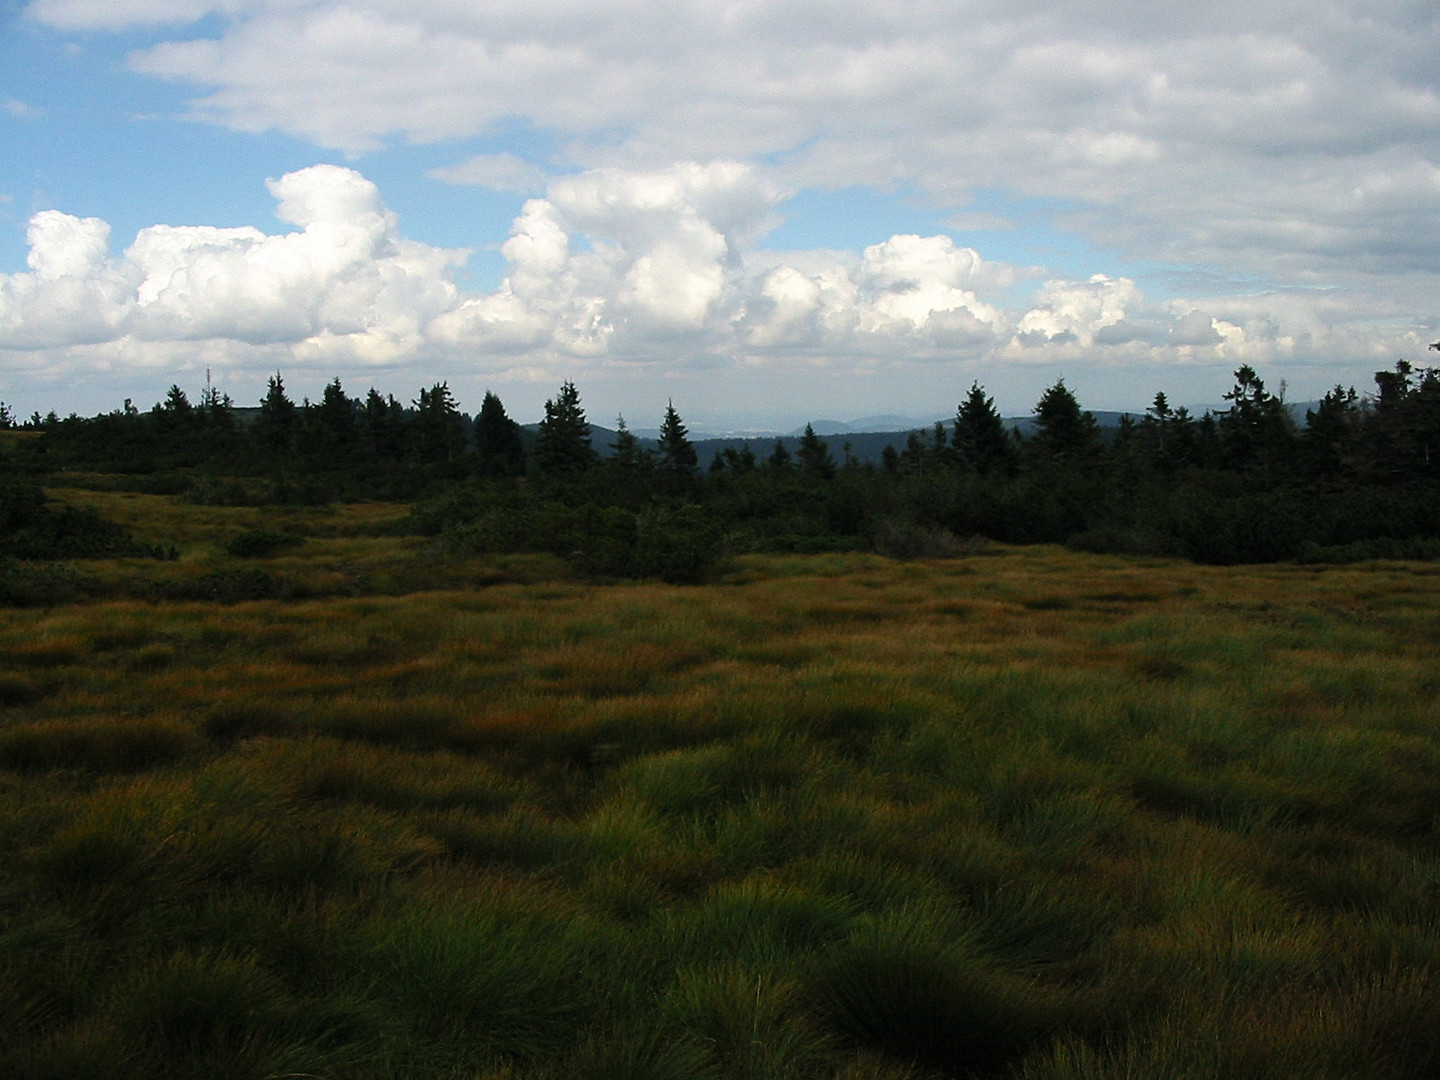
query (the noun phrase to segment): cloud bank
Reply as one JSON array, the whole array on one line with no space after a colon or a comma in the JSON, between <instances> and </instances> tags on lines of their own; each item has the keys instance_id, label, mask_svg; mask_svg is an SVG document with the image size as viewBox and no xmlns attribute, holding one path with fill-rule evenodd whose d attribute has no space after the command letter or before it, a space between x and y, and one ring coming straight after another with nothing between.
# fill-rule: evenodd
<instances>
[{"instance_id":1,"label":"cloud bank","mask_svg":"<svg viewBox=\"0 0 1440 1080\"><path fill-rule=\"evenodd\" d=\"M28 18L64 31L146 30L160 39L130 55L133 70L197 88L191 116L243 132L278 131L358 155L395 142L443 142L483 136L516 122L556 140L569 166L656 169L685 160L767 160L794 186L907 185L961 211L981 191L1064 201L1063 221L1097 245L1137 256L1213 266L1283 287L1352 284L1374 273L1425 275L1421 296L1440 260L1435 214L1440 208L1440 19L1432 0L1217 1L1203 6L1115 0L908 0L836 0L804 6L784 0L636 0L624 4L552 0L479 4L431 0L33 0ZM534 173L502 154L479 154L439 171L459 181L534 185Z\"/></svg>"},{"instance_id":2,"label":"cloud bank","mask_svg":"<svg viewBox=\"0 0 1440 1080\"><path fill-rule=\"evenodd\" d=\"M524 205L501 249L508 272L494 293L466 293L453 278L469 254L408 240L374 184L354 169L319 164L267 182L279 217L291 230L153 225L115 256L107 223L47 209L30 219L28 271L0 276L0 368L52 379L184 365L247 373L300 368L327 375L427 367L449 378L521 371L550 385L587 371L603 377L627 370L685 378L717 371L863 373L959 364L983 379L1010 368L1061 363L1135 370L1284 363L1340 354L1388 363L1386 349L1424 347L1416 328L1360 329L1356 298L1277 290L1258 295L1150 301L1133 281L1096 275L1086 280L1026 280L1027 270L988 260L947 236L893 235L859 252L775 251L762 246L789 193L752 165L719 160L644 171L602 168L560 178Z\"/></svg>"}]
</instances>

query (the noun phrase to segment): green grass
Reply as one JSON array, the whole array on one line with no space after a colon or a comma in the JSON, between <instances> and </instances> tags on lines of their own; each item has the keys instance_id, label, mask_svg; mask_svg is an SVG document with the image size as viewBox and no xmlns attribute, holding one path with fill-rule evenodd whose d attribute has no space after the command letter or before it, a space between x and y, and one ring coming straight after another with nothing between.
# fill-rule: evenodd
<instances>
[{"instance_id":1,"label":"green grass","mask_svg":"<svg viewBox=\"0 0 1440 1080\"><path fill-rule=\"evenodd\" d=\"M0 1076L393 1077L880 1078L1421 1077L1440 1069L1440 866L1437 843L1440 576L1418 563L1213 568L1034 548L904 563L856 552L738 557L708 586L593 585L545 559L446 559L387 529L404 511L379 506L287 511L274 520L147 495L74 489L64 495L182 550L176 563L121 559L89 566L82 598L0 612ZM196 583L258 568L275 587L261 598L206 597ZM254 557L227 553L227 540L260 529L304 540Z\"/></svg>"}]
</instances>

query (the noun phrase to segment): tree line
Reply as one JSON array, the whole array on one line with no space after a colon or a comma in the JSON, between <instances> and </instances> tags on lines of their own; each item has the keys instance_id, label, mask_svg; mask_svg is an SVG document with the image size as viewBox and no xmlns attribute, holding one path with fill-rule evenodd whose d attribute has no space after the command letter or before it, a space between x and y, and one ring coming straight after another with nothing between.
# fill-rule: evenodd
<instances>
[{"instance_id":1,"label":"tree line","mask_svg":"<svg viewBox=\"0 0 1440 1080\"><path fill-rule=\"evenodd\" d=\"M256 409L242 410L209 387L196 404L177 385L148 412L131 405L91 419L35 416L22 425L0 410L0 423L40 433L11 447L10 471L72 469L133 474L150 490L170 491L196 501L241 503L386 498L415 502L411 525L456 551L550 550L597 574L695 580L726 550L815 551L865 546L893 555L944 555L977 537L1012 543L1057 542L1092 551L1185 557L1210 563L1440 555L1440 372L1402 361L1377 374L1372 394L1337 385L1299 419L1251 366L1237 368L1224 408L1195 417L1159 392L1144 413L1103 430L1061 379L1042 393L1023 432L1003 419L978 381L958 404L953 420L899 438L876 462L862 462L807 428L798 441L755 441L725 448L703 463L673 402L667 403L657 440L641 441L620 418L612 443L598 448L575 383L564 382L534 429L522 428L489 391L474 418L463 414L445 382L421 390L408 406L371 388L365 397L350 397L335 378L316 402L293 402L277 372Z\"/></svg>"}]
</instances>

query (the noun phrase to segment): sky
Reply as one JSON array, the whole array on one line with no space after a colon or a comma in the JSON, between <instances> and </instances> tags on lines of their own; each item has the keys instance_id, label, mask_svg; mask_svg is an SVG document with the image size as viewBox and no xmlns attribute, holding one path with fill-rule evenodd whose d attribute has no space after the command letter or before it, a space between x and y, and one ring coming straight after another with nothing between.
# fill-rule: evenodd
<instances>
[{"instance_id":1,"label":"sky","mask_svg":"<svg viewBox=\"0 0 1440 1080\"><path fill-rule=\"evenodd\" d=\"M277 371L297 401L337 378L353 397L373 386L406 402L443 380L468 412L492 389L518 421L534 422L565 380L575 381L591 421L654 427L670 400L694 432L789 429L808 420L947 416L976 381L1006 415L1023 415L1060 378L1087 409L1142 411L1161 390L1173 404L1218 405L1243 363L1291 401L1315 400L1336 384L1372 390L1374 372L1404 359L1423 365L1440 331L1440 13L1433 0L1217 0L1207 4L1107 0L121 0L0 0L0 398L18 416L150 407L173 382L197 399L207 380L241 406L255 404Z\"/></svg>"}]
</instances>

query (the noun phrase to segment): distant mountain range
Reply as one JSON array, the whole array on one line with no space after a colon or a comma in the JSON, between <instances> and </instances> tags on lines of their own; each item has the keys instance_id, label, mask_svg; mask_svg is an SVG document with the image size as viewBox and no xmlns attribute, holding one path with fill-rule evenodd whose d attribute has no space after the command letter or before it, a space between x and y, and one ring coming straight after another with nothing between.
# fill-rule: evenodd
<instances>
[{"instance_id":1,"label":"distant mountain range","mask_svg":"<svg viewBox=\"0 0 1440 1080\"><path fill-rule=\"evenodd\" d=\"M812 421L810 427L825 441L837 463L844 462L846 450L861 463L880 463L886 445L902 451L912 430L928 437L937 422L945 424L948 433L954 422L954 413L927 419L889 414L864 417L850 422L823 419ZM803 426L786 432L766 431L702 432L691 435L701 467L705 468L717 453L730 448L738 452L747 447L762 461L770 455L778 439L793 456L804 431ZM1133 412L1090 410L1102 432L1115 430L1126 414L1138 422L1144 415L1144 410ZM612 430L591 424L592 444L602 456L607 455L616 433ZM1005 423L1028 438L1034 431L1034 416L1005 417ZM1287 404L1295 423L1303 427L1306 421L1306 412L1318 407L1318 401ZM655 449L659 434L658 429L632 429L644 448ZM1218 413L1225 411L1229 405L1190 407L1190 415L1197 419L1207 412ZM525 425L531 431L539 425Z\"/></svg>"},{"instance_id":2,"label":"distant mountain range","mask_svg":"<svg viewBox=\"0 0 1440 1080\"><path fill-rule=\"evenodd\" d=\"M880 463L886 445L902 451L912 430L928 437L938 421L950 429L955 419L954 412L928 419L892 414L869 415L849 422L826 419L813 420L810 426L826 443L837 463L843 463L847 451L861 463ZM804 431L804 426L787 431L751 430L721 432L701 431L690 433L702 469L707 467L715 454L729 448L739 452L747 446L762 461L770 455L778 439L793 456ZM602 457L608 456L618 431L591 423L591 444ZM1138 421L1145 412L1091 411L1102 432L1117 428L1126 414ZM1034 431L1034 417L1026 415L1003 418L1006 424L1028 438ZM658 447L659 428L631 428L643 448L654 450ZM1286 404L1297 425L1304 427L1307 412L1318 408L1318 401ZM241 426L248 426L260 413L256 407L238 407L233 410ZM1192 407L1189 414L1197 419L1207 411L1219 414L1229 408L1223 405ZM538 435L539 423L521 425L528 445ZM468 430L474 419L468 412L464 416Z\"/></svg>"}]
</instances>

